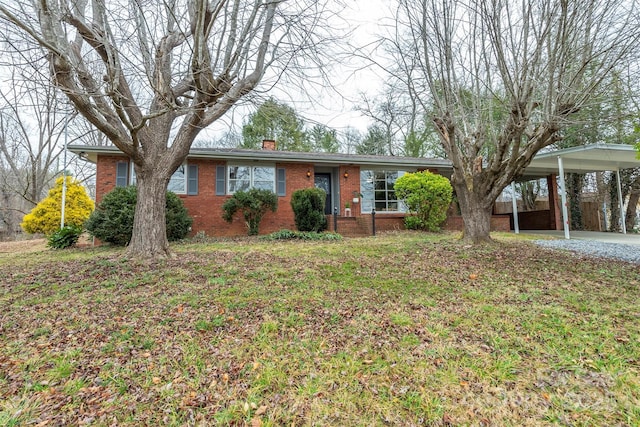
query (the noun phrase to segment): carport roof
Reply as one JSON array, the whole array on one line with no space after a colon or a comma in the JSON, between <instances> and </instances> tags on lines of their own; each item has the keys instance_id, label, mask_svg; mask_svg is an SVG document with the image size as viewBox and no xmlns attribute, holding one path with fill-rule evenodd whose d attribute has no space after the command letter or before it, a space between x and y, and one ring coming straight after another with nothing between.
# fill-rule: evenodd
<instances>
[{"instance_id":1,"label":"carport roof","mask_svg":"<svg viewBox=\"0 0 640 427\"><path fill-rule=\"evenodd\" d=\"M637 157L637 152L632 145L618 144L602 144L586 145L541 153L537 154L525 171L525 177L530 178L558 173L558 157L562 157L564 171L574 173L584 173L600 171L613 171L631 168L640 167L640 161Z\"/></svg>"}]
</instances>

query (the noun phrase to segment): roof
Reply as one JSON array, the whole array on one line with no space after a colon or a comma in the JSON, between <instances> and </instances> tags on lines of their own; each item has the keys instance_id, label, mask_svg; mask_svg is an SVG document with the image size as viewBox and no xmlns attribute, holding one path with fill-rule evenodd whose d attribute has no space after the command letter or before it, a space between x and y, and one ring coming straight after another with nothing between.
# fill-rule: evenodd
<instances>
[{"instance_id":1,"label":"roof","mask_svg":"<svg viewBox=\"0 0 640 427\"><path fill-rule=\"evenodd\" d=\"M223 159L233 161L262 161L286 163L309 163L326 166L353 165L361 165L379 168L390 168L399 169L403 167L411 169L436 169L446 175L450 175L452 170L451 162L446 159L363 155L332 153L296 152L272 150L256 150L221 148L191 148L188 158L213 159ZM68 149L74 153L92 162L96 163L98 154L122 154L116 146L103 146L69 145Z\"/></svg>"},{"instance_id":2,"label":"roof","mask_svg":"<svg viewBox=\"0 0 640 427\"><path fill-rule=\"evenodd\" d=\"M311 163L325 166L358 165L382 168L436 169L442 174L451 176L452 168L451 162L446 159L344 154L237 149L225 148L191 148L188 158L211 158L235 161L266 161L286 163ZM593 144L546 152L537 154L524 172L525 178L541 177L558 172L558 157L562 158L565 172L584 173L598 171L612 171L630 168L640 167L640 161L633 146L621 144ZM120 150L114 146L69 145L68 149L78 155L95 163L99 154L121 154Z\"/></svg>"},{"instance_id":3,"label":"roof","mask_svg":"<svg viewBox=\"0 0 640 427\"><path fill-rule=\"evenodd\" d=\"M564 171L571 173L584 173L600 171L613 171L631 168L640 167L640 161L637 157L638 152L631 145L619 144L601 144L586 145L551 151L537 154L525 171L525 176L531 177L536 176L544 176L558 172L558 157L562 158Z\"/></svg>"}]
</instances>

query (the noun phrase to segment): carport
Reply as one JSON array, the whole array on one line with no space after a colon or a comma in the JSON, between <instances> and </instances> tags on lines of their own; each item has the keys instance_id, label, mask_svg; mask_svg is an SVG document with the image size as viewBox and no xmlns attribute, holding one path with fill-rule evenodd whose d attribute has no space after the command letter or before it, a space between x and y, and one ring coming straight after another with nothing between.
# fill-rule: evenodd
<instances>
[{"instance_id":1,"label":"carport","mask_svg":"<svg viewBox=\"0 0 640 427\"><path fill-rule=\"evenodd\" d=\"M566 187L564 173L585 173L607 171L616 172L618 197L620 205L620 212L623 212L623 204L620 177L620 170L631 168L640 167L640 161L637 157L637 152L632 145L618 144L592 144L541 153L535 156L530 165L526 168L523 178L534 179L557 174L559 178L559 188L561 197L562 219L565 239L570 239L569 220ZM514 195L513 202L514 232L519 233L518 216L516 199ZM626 235L626 226L622 220L622 233ZM515 183L512 183L512 191L515 196Z\"/></svg>"}]
</instances>

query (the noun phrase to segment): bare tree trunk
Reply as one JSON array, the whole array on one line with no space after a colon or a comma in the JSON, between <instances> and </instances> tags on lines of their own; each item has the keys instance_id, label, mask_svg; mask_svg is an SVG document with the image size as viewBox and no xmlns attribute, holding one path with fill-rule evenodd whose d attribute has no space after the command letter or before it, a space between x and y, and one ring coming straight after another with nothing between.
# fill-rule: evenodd
<instances>
[{"instance_id":1,"label":"bare tree trunk","mask_svg":"<svg viewBox=\"0 0 640 427\"><path fill-rule=\"evenodd\" d=\"M169 179L160 177L158 172L150 168L150 170L141 172L137 178L137 185L138 193L131 241L127 250L128 255L139 258L156 257L160 258L170 256L169 246L166 234L166 190Z\"/></svg>"},{"instance_id":2,"label":"bare tree trunk","mask_svg":"<svg viewBox=\"0 0 640 427\"><path fill-rule=\"evenodd\" d=\"M630 192L628 204L625 217L625 222L627 230L630 231L634 229L637 212L637 206L640 199L640 189L635 189Z\"/></svg>"},{"instance_id":3,"label":"bare tree trunk","mask_svg":"<svg viewBox=\"0 0 640 427\"><path fill-rule=\"evenodd\" d=\"M582 214L582 192L584 180L584 174L571 173L568 174L567 185L569 197L571 222L571 229L576 230L584 230L584 224Z\"/></svg>"},{"instance_id":4,"label":"bare tree trunk","mask_svg":"<svg viewBox=\"0 0 640 427\"><path fill-rule=\"evenodd\" d=\"M468 190L465 184L459 185L454 184L456 193L464 223L463 240L476 244L492 242L490 235L492 211L493 206L491 201L487 201L487 198L479 199L476 193Z\"/></svg>"},{"instance_id":5,"label":"bare tree trunk","mask_svg":"<svg viewBox=\"0 0 640 427\"><path fill-rule=\"evenodd\" d=\"M620 206L616 184L616 180L615 176L612 176L609 182L610 209L610 213L609 232L618 232L620 229L620 218L621 214L619 204Z\"/></svg>"}]
</instances>

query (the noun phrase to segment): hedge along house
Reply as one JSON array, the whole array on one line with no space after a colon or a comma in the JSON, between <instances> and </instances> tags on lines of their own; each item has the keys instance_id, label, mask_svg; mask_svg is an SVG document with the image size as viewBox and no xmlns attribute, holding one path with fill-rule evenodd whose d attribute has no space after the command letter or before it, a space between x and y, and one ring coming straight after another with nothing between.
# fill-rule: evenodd
<instances>
[{"instance_id":1,"label":"hedge along house","mask_svg":"<svg viewBox=\"0 0 640 427\"><path fill-rule=\"evenodd\" d=\"M372 213L375 208L376 230L402 229L406 210L402 202L396 199L394 189L395 180L407 172L427 170L450 177L452 164L447 160L439 159L276 151L274 141L264 140L262 150L210 148L192 148L184 164L178 168L169 182L168 189L179 195L193 219L192 234L203 232L209 236L238 236L247 234L247 229L240 216L230 224L222 220L222 204L236 192L254 187L271 190L279 196L277 212L268 212L260 224L260 235L284 229L295 229L294 215L290 203L293 191L315 186L324 189L327 194L325 213L328 217L329 229L333 230L336 225L339 233L349 236L368 235L372 233ZM135 184L135 175L132 162L114 146L70 145L70 151L97 165L96 180L96 202L115 187ZM509 231L509 215L495 217L491 227L497 230ZM454 215L447 220L445 228L462 230L462 218Z\"/></svg>"}]
</instances>

